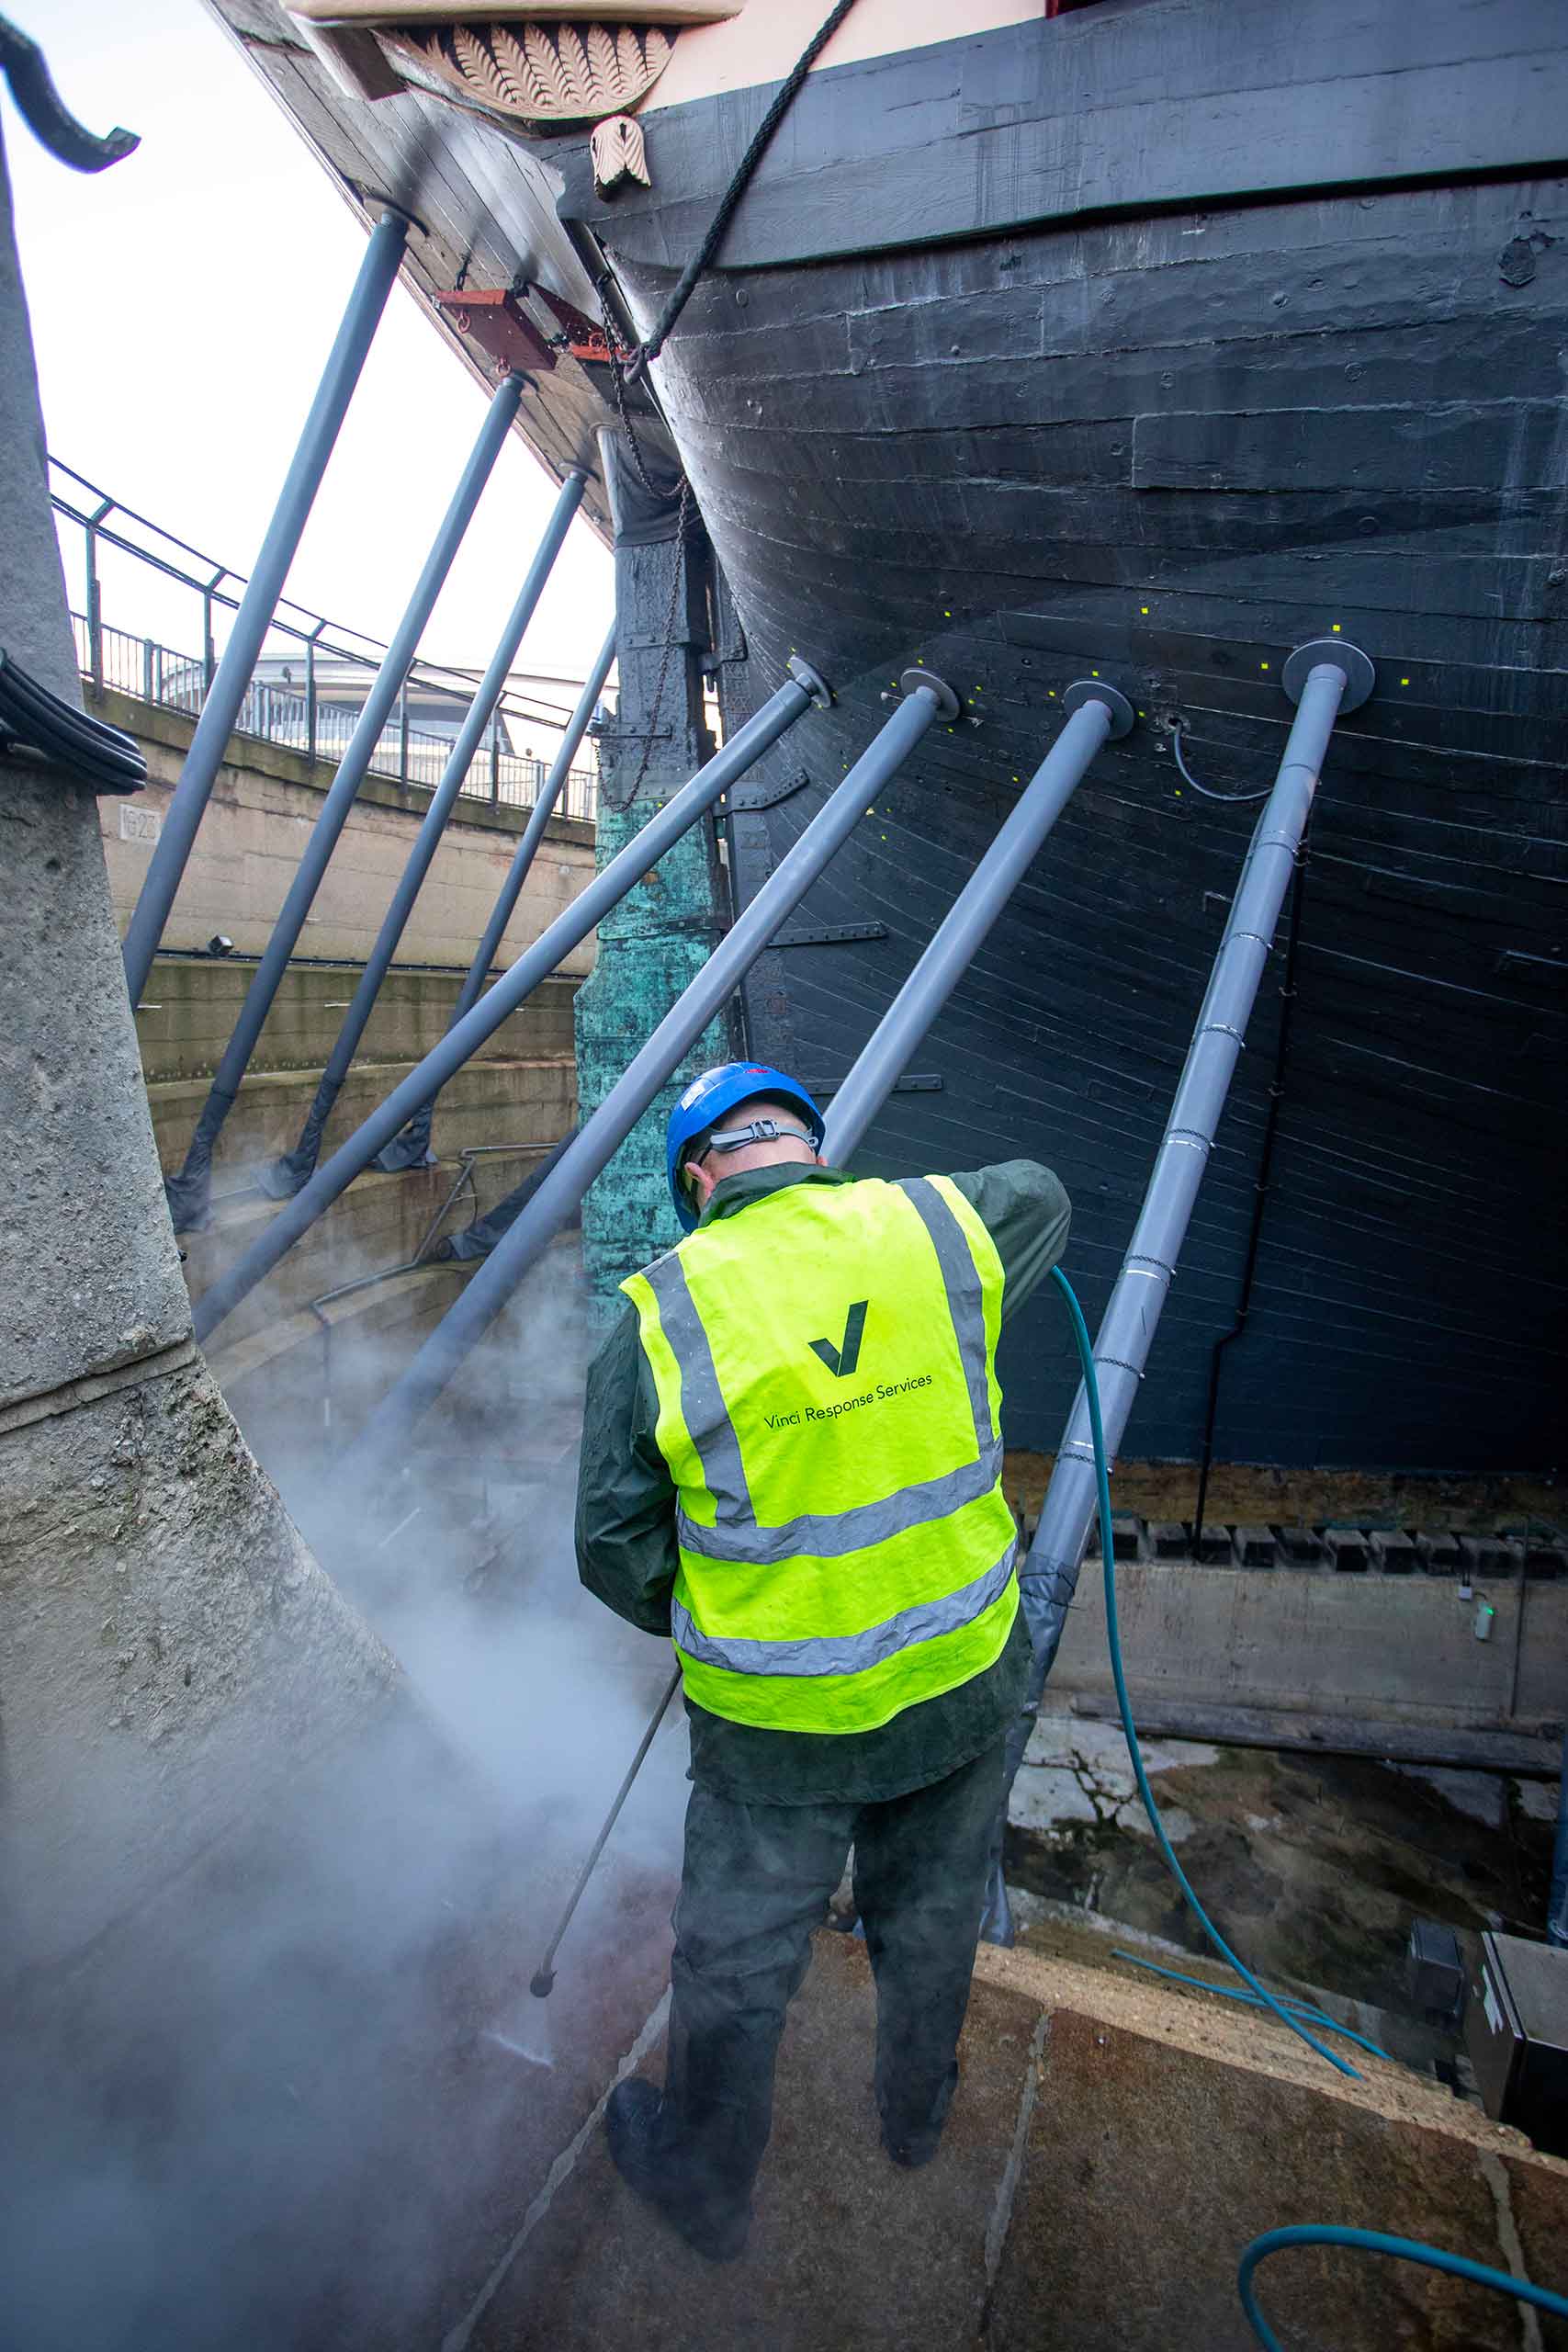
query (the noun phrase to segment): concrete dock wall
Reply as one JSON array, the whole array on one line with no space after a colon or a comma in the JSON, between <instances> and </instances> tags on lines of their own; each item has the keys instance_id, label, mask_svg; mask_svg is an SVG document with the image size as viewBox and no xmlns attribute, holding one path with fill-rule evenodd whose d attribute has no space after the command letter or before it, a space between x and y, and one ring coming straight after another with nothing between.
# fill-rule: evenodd
<instances>
[{"instance_id":1,"label":"concrete dock wall","mask_svg":"<svg viewBox=\"0 0 1568 2352\"><path fill-rule=\"evenodd\" d=\"M1260 1713L1318 1726L1321 1744L1332 1745L1335 1728L1368 1735L1430 1730L1520 1736L1552 1754L1568 1704L1568 1582L1507 1578L1476 1585L1466 1600L1457 1577L1337 1574L1331 1569L1258 1569L1129 1561L1117 1566L1118 1610L1126 1668L1136 1711L1150 1729L1171 1727L1175 1716L1224 1737L1224 1711ZM1113 1703L1100 1562L1086 1561L1049 1690L1052 1701L1104 1712ZM1474 1638L1479 1605L1495 1609L1489 1639Z\"/></svg>"},{"instance_id":2,"label":"concrete dock wall","mask_svg":"<svg viewBox=\"0 0 1568 2352\"><path fill-rule=\"evenodd\" d=\"M4 1724L4 1837L0 1840L0 1981L51 1981L62 1962L156 1894L195 1854L267 1806L307 1758L386 1711L400 1689L397 1664L321 1572L248 1449L198 1353L168 1216L109 896L97 803L69 768L13 758L6 763L0 850L0 1180L7 1204L0 1256L8 1333L0 1397L0 1720ZM41 684L75 702L76 669L45 479L44 442L26 311L0 166L0 478L6 485L6 529L0 536L0 646Z\"/></svg>"},{"instance_id":3,"label":"concrete dock wall","mask_svg":"<svg viewBox=\"0 0 1568 2352\"><path fill-rule=\"evenodd\" d=\"M221 932L244 954L265 946L333 773L333 765L258 739L235 736L215 786L164 937L168 948L197 948ZM301 934L298 955L364 962L431 797L424 787L367 777ZM468 965L502 885L528 811L461 797L399 947L399 962ZM131 805L105 799L99 811L115 916L123 933L194 729L194 719L110 690L86 693L86 707L135 737L148 760L149 786ZM502 944L509 962L556 917L593 875L594 827L574 820L550 822ZM567 960L565 969L581 976L593 967L592 937Z\"/></svg>"}]
</instances>

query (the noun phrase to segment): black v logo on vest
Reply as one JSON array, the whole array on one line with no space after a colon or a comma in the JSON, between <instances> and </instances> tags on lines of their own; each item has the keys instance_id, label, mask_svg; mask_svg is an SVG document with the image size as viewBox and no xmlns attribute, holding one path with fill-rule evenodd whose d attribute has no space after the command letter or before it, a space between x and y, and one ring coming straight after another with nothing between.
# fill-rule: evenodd
<instances>
[{"instance_id":1,"label":"black v logo on vest","mask_svg":"<svg viewBox=\"0 0 1568 2352\"><path fill-rule=\"evenodd\" d=\"M837 1349L825 1337L810 1341L811 1348L831 1374L840 1378L851 1377L857 1368L865 1319L869 1301L861 1301L849 1307L841 1346Z\"/></svg>"}]
</instances>

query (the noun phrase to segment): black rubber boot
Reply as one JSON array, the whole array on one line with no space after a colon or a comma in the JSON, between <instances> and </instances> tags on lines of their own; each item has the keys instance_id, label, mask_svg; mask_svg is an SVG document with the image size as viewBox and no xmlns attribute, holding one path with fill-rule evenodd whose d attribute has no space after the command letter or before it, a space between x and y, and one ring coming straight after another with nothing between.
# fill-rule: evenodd
<instances>
[{"instance_id":1,"label":"black rubber boot","mask_svg":"<svg viewBox=\"0 0 1568 2352\"><path fill-rule=\"evenodd\" d=\"M890 2160L904 2169L918 2169L931 2161L938 2152L945 2121L958 2080L959 2069L954 2062L932 2108L918 2125L884 2111L882 2118L882 2143Z\"/></svg>"},{"instance_id":2,"label":"black rubber boot","mask_svg":"<svg viewBox=\"0 0 1568 2352\"><path fill-rule=\"evenodd\" d=\"M652 2205L685 2242L706 2259L716 2262L734 2260L744 2251L750 2229L750 2210L725 2211L694 2196L661 2125L662 2098L653 2085L634 2075L618 2085L610 2095L605 2110L606 2133L613 2162L628 2186Z\"/></svg>"}]
</instances>

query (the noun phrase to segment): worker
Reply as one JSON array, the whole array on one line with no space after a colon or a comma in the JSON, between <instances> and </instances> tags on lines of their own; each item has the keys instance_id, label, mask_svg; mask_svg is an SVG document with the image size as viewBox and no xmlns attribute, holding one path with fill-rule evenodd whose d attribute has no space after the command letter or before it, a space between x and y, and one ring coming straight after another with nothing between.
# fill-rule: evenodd
<instances>
[{"instance_id":1,"label":"worker","mask_svg":"<svg viewBox=\"0 0 1568 2352\"><path fill-rule=\"evenodd\" d=\"M934 2156L950 2101L1003 1784L1004 1733L1022 1702L1030 1658L1014 1566L1015 1525L1002 1491L997 1334L1063 1252L1070 1207L1055 1175L1030 1160L895 1182L854 1179L821 1160L824 1123L807 1089L777 1069L746 1062L711 1069L686 1086L669 1122L667 1166L682 1241L622 1285L629 1303L590 1367L575 1533L582 1583L630 1623L674 1640L690 1724L691 1769L664 2090L634 2076L614 2090L605 2111L611 2154L621 2173L701 2255L728 2260L744 2249L753 2183L770 2135L774 2064L784 2016L849 1856L879 2005L874 2086L887 2156L912 2168Z\"/></svg>"}]
</instances>

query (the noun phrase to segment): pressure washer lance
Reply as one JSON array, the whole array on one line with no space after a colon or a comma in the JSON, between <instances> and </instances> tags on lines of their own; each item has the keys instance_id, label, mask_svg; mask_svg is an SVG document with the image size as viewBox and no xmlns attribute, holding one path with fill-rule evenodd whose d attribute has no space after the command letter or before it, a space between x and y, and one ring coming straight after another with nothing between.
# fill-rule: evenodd
<instances>
[{"instance_id":1,"label":"pressure washer lance","mask_svg":"<svg viewBox=\"0 0 1568 2352\"><path fill-rule=\"evenodd\" d=\"M676 1668L665 1688L597 1837L586 1859L571 1894L537 1971L530 1980L530 1991L536 1998L547 1998L557 1980L553 1962L579 1903L681 1680L680 1668Z\"/></svg>"}]
</instances>

